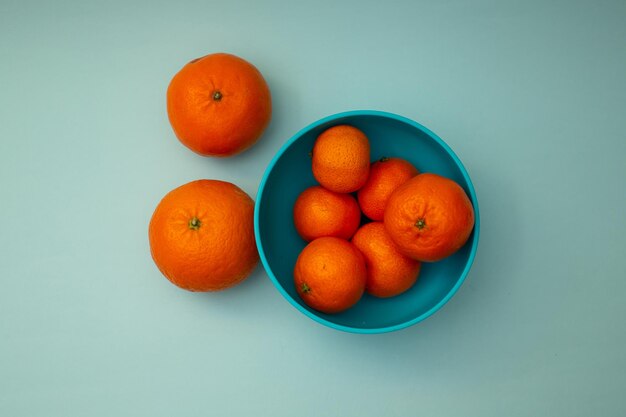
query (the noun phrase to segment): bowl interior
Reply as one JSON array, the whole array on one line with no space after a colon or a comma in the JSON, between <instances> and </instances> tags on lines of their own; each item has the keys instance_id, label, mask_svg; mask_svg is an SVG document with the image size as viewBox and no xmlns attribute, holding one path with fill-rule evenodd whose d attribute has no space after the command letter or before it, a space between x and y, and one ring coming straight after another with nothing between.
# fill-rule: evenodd
<instances>
[{"instance_id":1,"label":"bowl interior","mask_svg":"<svg viewBox=\"0 0 626 417\"><path fill-rule=\"evenodd\" d=\"M370 140L372 161L384 156L404 158L412 163L422 172L433 172L452 179L462 186L477 209L473 188L464 175L463 171L447 147L414 123L399 117L383 114L356 113L326 119L305 129L293 140L284 147L274 160L259 191L257 206L257 241L267 272L286 298L307 315L324 323L343 330L369 332L386 331L414 323L431 314L450 297L467 272L476 244L478 222L467 244L455 254L440 262L423 264L417 283L408 291L396 297L381 299L365 294L356 306L340 314L328 315L310 309L297 295L293 281L293 270L297 257L306 244L298 235L293 224L292 209L298 195L306 188L317 184L311 170L310 152L318 135L329 127L340 124L349 124L362 130Z\"/></svg>"}]
</instances>

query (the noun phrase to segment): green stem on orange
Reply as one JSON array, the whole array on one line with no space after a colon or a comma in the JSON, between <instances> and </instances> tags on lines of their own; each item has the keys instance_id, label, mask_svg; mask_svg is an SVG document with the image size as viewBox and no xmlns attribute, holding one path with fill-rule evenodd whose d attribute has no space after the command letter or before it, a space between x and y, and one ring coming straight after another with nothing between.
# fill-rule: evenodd
<instances>
[{"instance_id":1,"label":"green stem on orange","mask_svg":"<svg viewBox=\"0 0 626 417\"><path fill-rule=\"evenodd\" d=\"M311 292L311 290L309 286L305 283L302 283L301 286L301 291L305 294L307 294Z\"/></svg>"},{"instance_id":2,"label":"green stem on orange","mask_svg":"<svg viewBox=\"0 0 626 417\"><path fill-rule=\"evenodd\" d=\"M213 100L216 101L220 101L222 98L223 97L221 92L219 91L215 91L212 96Z\"/></svg>"},{"instance_id":3,"label":"green stem on orange","mask_svg":"<svg viewBox=\"0 0 626 417\"><path fill-rule=\"evenodd\" d=\"M380 158L379 161L380 162L386 162L391 158L387 157L383 156L385 157Z\"/></svg>"},{"instance_id":4,"label":"green stem on orange","mask_svg":"<svg viewBox=\"0 0 626 417\"><path fill-rule=\"evenodd\" d=\"M193 218L189 220L188 225L189 229L196 230L197 230L200 228L201 224L200 220L196 217L193 217Z\"/></svg>"},{"instance_id":5,"label":"green stem on orange","mask_svg":"<svg viewBox=\"0 0 626 417\"><path fill-rule=\"evenodd\" d=\"M415 228L416 227L420 230L424 229L426 227L426 223L424 218L419 218L415 224Z\"/></svg>"}]
</instances>

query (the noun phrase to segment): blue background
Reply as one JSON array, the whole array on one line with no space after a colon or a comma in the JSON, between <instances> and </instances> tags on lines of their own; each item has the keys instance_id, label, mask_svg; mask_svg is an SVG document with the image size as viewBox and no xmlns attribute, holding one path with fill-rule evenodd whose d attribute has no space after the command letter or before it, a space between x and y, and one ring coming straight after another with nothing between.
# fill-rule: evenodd
<instances>
[{"instance_id":1,"label":"blue background","mask_svg":"<svg viewBox=\"0 0 626 417\"><path fill-rule=\"evenodd\" d=\"M1 0L0 13L0 416L198 416L202 415L345 416L463 415L468 416L623 416L626 412L626 332L626 223L624 219L626 164L626 3L622 1L419 1L213 2L46 2ZM244 284L220 294L194 294L177 289L159 274L148 253L147 226L154 207L168 190L197 178L216 178L235 182L254 197L264 169L280 146L300 128L325 115L358 108L386 110L415 119L441 136L461 158L474 182L481 210L481 242L473 269L456 296L438 314L407 330L377 336L342 333L314 323L285 302L260 267ZM165 91L171 77L188 60L217 50L238 54L255 64L267 78L274 98L274 117L262 141L243 155L225 160L205 159L190 152L176 140L166 118Z\"/></svg>"}]
</instances>

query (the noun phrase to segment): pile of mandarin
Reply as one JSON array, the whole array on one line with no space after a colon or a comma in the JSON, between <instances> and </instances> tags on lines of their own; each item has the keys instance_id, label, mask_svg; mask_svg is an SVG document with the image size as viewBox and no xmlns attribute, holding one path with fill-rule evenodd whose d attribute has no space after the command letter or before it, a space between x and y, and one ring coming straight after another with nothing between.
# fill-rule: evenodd
<instances>
[{"instance_id":1,"label":"pile of mandarin","mask_svg":"<svg viewBox=\"0 0 626 417\"><path fill-rule=\"evenodd\" d=\"M415 166L401 158L383 157L371 163L369 139L360 129L346 125L337 125L326 130L316 139L312 153L312 172L319 185L308 188L298 196L293 209L295 229L308 244L299 255L294 268L294 279L297 293L310 308L326 313L338 313L355 305L365 292L379 298L394 297L410 289L417 282L422 262L436 262L453 254L467 242L474 225L474 213L472 205L464 190L454 181L433 173L420 173Z\"/></svg>"}]
</instances>

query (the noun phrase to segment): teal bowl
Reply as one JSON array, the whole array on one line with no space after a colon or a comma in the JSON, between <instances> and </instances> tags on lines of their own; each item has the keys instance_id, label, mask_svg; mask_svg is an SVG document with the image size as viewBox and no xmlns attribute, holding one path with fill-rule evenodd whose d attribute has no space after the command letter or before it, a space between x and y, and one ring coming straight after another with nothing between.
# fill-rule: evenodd
<instances>
[{"instance_id":1,"label":"teal bowl","mask_svg":"<svg viewBox=\"0 0 626 417\"><path fill-rule=\"evenodd\" d=\"M422 321L440 309L456 292L468 274L477 250L480 224L477 199L470 177L459 159L445 142L427 128L409 119L390 113L369 110L339 113L314 122L297 133L284 144L269 164L260 184L256 202L254 223L256 240L262 262L268 275L281 294L298 310L310 318L334 329L357 333L382 333L402 329ZM454 255L435 263L423 263L418 281L410 290L394 298L381 299L366 294L355 306L339 314L324 314L309 308L299 297L294 286L293 271L298 255L306 245L297 233L293 223L292 210L297 197L304 189L317 184L311 170L310 152L318 135L328 128L340 124L349 124L362 130L370 140L372 161L384 156L404 158L416 166L420 172L433 172L452 179L461 185L471 199L475 212L475 227L467 243Z\"/></svg>"}]
</instances>

